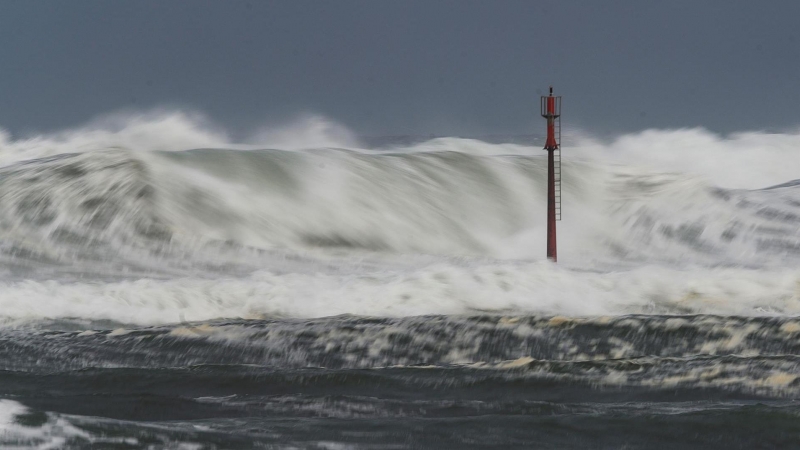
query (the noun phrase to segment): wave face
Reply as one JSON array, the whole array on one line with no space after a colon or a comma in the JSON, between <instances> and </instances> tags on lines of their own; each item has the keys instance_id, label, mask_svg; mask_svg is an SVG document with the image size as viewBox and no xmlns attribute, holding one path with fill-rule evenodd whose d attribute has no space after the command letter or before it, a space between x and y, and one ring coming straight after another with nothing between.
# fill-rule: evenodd
<instances>
[{"instance_id":1,"label":"wave face","mask_svg":"<svg viewBox=\"0 0 800 450\"><path fill-rule=\"evenodd\" d=\"M521 155L479 155L449 151L415 152L371 152L336 149L299 151L202 149L179 152L136 152L120 148L25 161L0 168L0 206L3 243L7 253L37 256L49 261L72 263L99 258L116 259L137 248L158 255L167 247L200 242L221 242L261 249L326 250L364 250L381 254L422 254L521 259L537 259L543 228L545 165L542 157ZM574 264L593 258L714 265L749 264L796 258L799 254L800 185L792 183L756 191L718 188L693 175L653 172L568 160L564 166L564 216L560 236L566 262Z\"/></svg>"}]
</instances>

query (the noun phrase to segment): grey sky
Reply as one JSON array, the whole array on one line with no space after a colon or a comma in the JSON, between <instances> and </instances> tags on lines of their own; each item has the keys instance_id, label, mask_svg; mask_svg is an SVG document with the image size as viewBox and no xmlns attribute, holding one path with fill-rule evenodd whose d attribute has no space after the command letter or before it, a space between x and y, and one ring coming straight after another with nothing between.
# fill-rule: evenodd
<instances>
[{"instance_id":1,"label":"grey sky","mask_svg":"<svg viewBox=\"0 0 800 450\"><path fill-rule=\"evenodd\" d=\"M538 132L538 96L551 82L564 98L565 121L592 132L611 133L654 127L704 126L720 133L746 129L779 129L800 126L800 4L797 0L753 1L504 1L172 1L6 1L0 2L0 126L18 134L76 125L96 116L122 109L146 110L162 106L199 110L229 129L244 131L266 122L286 120L302 112L314 112L333 118L361 134L477 134Z\"/></svg>"}]
</instances>

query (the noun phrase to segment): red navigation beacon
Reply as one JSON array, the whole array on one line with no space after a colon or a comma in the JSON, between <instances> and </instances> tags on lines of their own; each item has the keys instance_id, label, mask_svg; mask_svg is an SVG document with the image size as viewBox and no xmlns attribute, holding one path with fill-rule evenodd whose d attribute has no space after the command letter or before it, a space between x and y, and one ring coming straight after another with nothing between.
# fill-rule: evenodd
<instances>
[{"instance_id":1,"label":"red navigation beacon","mask_svg":"<svg viewBox=\"0 0 800 450\"><path fill-rule=\"evenodd\" d=\"M561 133L560 117L561 113L561 96L553 96L553 89L551 85L548 96L541 96L541 114L547 121L547 137L544 149L548 152L547 207L547 258L556 263L557 260L556 221L561 221L561 155L560 151Z\"/></svg>"}]
</instances>

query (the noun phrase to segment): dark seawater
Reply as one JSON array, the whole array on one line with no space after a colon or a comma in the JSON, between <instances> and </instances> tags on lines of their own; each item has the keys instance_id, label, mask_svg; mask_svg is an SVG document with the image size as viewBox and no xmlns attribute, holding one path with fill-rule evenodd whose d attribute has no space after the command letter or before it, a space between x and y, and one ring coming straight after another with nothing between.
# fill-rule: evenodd
<instances>
[{"instance_id":1,"label":"dark seawater","mask_svg":"<svg viewBox=\"0 0 800 450\"><path fill-rule=\"evenodd\" d=\"M703 316L626 316L589 319L494 315L467 317L430 316L390 319L347 316L309 320L246 320L187 323L176 326L107 329L91 332L73 330L80 324L69 321L25 326L0 333L0 408L14 413L4 428L3 445L43 446L56 444L54 448L604 448L795 448L800 445L800 407L796 400L800 387L800 319Z\"/></svg>"}]
</instances>

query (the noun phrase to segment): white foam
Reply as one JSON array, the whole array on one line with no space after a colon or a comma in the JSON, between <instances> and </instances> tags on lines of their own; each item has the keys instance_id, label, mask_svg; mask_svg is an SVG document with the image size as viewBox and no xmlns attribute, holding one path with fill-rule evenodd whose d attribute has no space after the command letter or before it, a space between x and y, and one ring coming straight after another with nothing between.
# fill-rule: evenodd
<instances>
[{"instance_id":1,"label":"white foam","mask_svg":"<svg viewBox=\"0 0 800 450\"><path fill-rule=\"evenodd\" d=\"M91 439L89 434L77 428L61 417L48 416L48 420L44 424L37 426L27 426L17 423L17 416L23 415L30 412L28 408L21 404L12 400L0 399L0 445L5 449L27 449L34 448L43 450L64 448L68 440L74 438Z\"/></svg>"},{"instance_id":2,"label":"white foam","mask_svg":"<svg viewBox=\"0 0 800 450\"><path fill-rule=\"evenodd\" d=\"M111 148L122 148L138 151L180 151L195 148L235 148L239 149L272 148L289 150L311 148L340 147L358 147L358 141L354 134L345 127L325 117L313 114L302 115L292 121L262 126L252 136L235 141L227 131L216 125L201 113L194 111L155 109L157 110L135 112L125 111L101 116L80 127L26 136L12 137L10 133L0 128L0 166L20 161L40 158L67 153L80 153Z\"/></svg>"},{"instance_id":3,"label":"white foam","mask_svg":"<svg viewBox=\"0 0 800 450\"><path fill-rule=\"evenodd\" d=\"M218 147L227 145L229 141L226 133L214 127L200 115L195 113L156 111L147 113L119 113L100 118L76 129L70 129L13 139L8 133L0 130L0 166L19 161L46 157L67 153L80 153L111 148L125 148L140 151L153 151L158 150L173 151L201 147Z\"/></svg>"},{"instance_id":4,"label":"white foam","mask_svg":"<svg viewBox=\"0 0 800 450\"><path fill-rule=\"evenodd\" d=\"M287 122L260 127L247 141L254 146L288 150L300 150L304 149L333 147L340 148L356 148L360 146L358 139L354 133L342 125L318 114L304 114Z\"/></svg>"},{"instance_id":5,"label":"white foam","mask_svg":"<svg viewBox=\"0 0 800 450\"><path fill-rule=\"evenodd\" d=\"M10 321L74 317L111 320L142 325L206 320L224 317L255 318L273 316L308 318L345 314L377 316L405 316L435 314L474 314L479 313L596 316L640 313L754 315L800 315L800 270L769 271L736 269L679 270L660 267L649 267L623 272L599 273L574 271L547 263L497 264L465 266L442 264L411 271L342 275L257 273L245 278L216 280L202 279L148 280L112 283L68 283L27 281L0 285L0 311Z\"/></svg>"},{"instance_id":6,"label":"white foam","mask_svg":"<svg viewBox=\"0 0 800 450\"><path fill-rule=\"evenodd\" d=\"M720 135L701 128L665 130L652 129L620 136L605 142L587 135L575 135L575 146L565 148L563 152L566 157L579 157L607 163L611 162L628 166L646 167L651 169L698 175L721 187L751 189L763 188L800 178L800 151L800 129L779 133L769 133L762 131L751 131Z\"/></svg>"}]
</instances>

